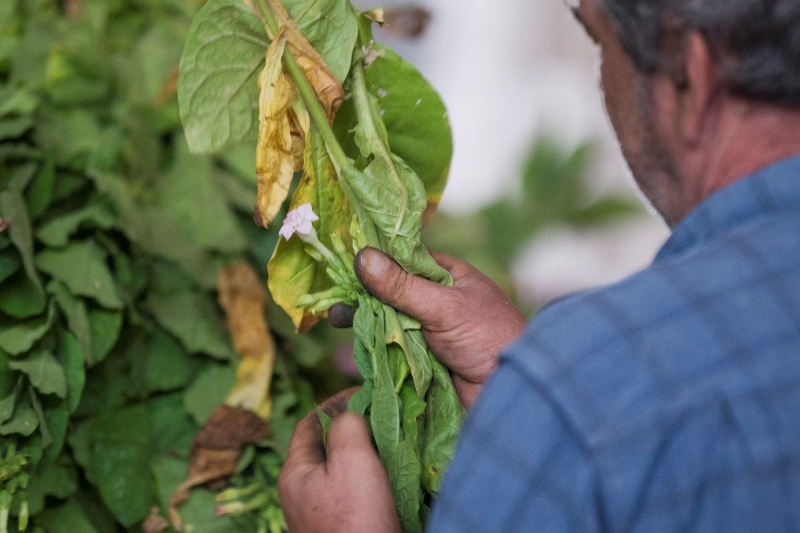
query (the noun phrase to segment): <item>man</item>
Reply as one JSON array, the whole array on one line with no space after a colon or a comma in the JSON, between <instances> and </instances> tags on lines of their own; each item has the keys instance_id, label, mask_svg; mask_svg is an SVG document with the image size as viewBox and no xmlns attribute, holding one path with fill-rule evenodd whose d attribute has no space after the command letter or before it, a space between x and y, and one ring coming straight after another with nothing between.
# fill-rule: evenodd
<instances>
[{"instance_id":1,"label":"man","mask_svg":"<svg viewBox=\"0 0 800 533\"><path fill-rule=\"evenodd\" d=\"M469 415L428 527L432 532L591 531L681 531L759 532L800 531L800 37L800 0L581 0L573 11L602 52L601 78L607 111L640 189L674 230L651 267L617 284L565 298L544 309L527 325L494 285L469 266L449 257L435 256L457 280L452 289L409 276L376 250L364 250L356 260L362 283L378 297L421 320L431 349L449 368ZM399 532L386 475L371 447L365 423L352 413L335 419L324 456L318 423L312 415L298 425L279 485L290 532Z\"/></svg>"}]
</instances>

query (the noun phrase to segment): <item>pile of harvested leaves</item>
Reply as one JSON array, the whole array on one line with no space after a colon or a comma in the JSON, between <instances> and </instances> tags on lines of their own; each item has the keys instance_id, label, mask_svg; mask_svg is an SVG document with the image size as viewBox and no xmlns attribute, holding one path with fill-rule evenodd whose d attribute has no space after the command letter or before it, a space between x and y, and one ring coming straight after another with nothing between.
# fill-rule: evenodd
<instances>
[{"instance_id":1,"label":"pile of harvested leaves","mask_svg":"<svg viewBox=\"0 0 800 533\"><path fill-rule=\"evenodd\" d=\"M278 239L276 231L260 231L252 224L252 207L256 195L254 146L236 147L216 157L190 155L180 124L176 93L177 69L187 31L200 3L187 0L1 0L0 5L0 532L109 533L116 531L171 531L170 520L196 533L232 531L281 531L283 527L273 484L295 421L315 405L309 378L325 373L326 383L313 386L321 397L347 384L327 367L333 346L330 330L317 327L310 337L293 339L293 325L264 295L263 269ZM223 493L189 488L206 482L228 484Z\"/></svg>"}]
</instances>

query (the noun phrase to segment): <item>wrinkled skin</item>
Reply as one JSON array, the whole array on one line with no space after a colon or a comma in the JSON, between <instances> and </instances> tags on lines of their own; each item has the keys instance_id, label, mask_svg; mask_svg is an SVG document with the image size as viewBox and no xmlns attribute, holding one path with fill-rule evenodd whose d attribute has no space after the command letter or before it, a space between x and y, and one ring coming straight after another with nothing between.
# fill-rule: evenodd
<instances>
[{"instance_id":1,"label":"wrinkled skin","mask_svg":"<svg viewBox=\"0 0 800 533\"><path fill-rule=\"evenodd\" d=\"M469 264L445 254L433 253L437 262L452 274L455 286L447 287L409 274L387 256L372 248L365 248L356 256L356 272L362 283L373 296L420 321L425 339L433 353L451 370L453 382L464 406L469 409L477 397L484 383L496 368L499 351L517 338L525 327L526 319L496 284Z\"/></svg>"},{"instance_id":2,"label":"wrinkled skin","mask_svg":"<svg viewBox=\"0 0 800 533\"><path fill-rule=\"evenodd\" d=\"M426 341L433 352L451 371L453 381L462 403L468 408L473 404L484 383L495 369L500 350L519 336L527 320L496 284L467 263L443 254L433 254L436 261L450 272L454 279L454 287L447 287L408 274L395 262L377 250L366 248L356 256L356 272L365 287L376 297L420 321ZM355 390L351 389L329 399L322 407L334 420L328 438L327 457L323 445L322 428L315 413L311 413L297 425L291 443L288 458L277 485L290 533L321 533L400 532L399 524L387 474L372 444L365 420L352 413L345 413L347 400ZM344 306L331 309L329 317L334 325L347 328L352 324L353 310Z\"/></svg>"},{"instance_id":3,"label":"wrinkled skin","mask_svg":"<svg viewBox=\"0 0 800 533\"><path fill-rule=\"evenodd\" d=\"M372 445L369 430L364 419L353 413L346 413L347 401L356 389L348 389L327 400L319 407L334 419L327 438L327 454L324 445L322 428L316 412L312 412L297 424L290 444L289 455L278 481L281 503L290 533L400 533L400 528L387 473Z\"/></svg>"}]
</instances>

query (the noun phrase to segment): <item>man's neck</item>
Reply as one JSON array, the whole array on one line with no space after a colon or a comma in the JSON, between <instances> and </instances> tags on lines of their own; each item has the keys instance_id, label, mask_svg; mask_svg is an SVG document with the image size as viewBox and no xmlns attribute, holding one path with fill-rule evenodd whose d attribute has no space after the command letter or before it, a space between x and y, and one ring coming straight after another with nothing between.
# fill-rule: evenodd
<instances>
[{"instance_id":1,"label":"man's neck","mask_svg":"<svg viewBox=\"0 0 800 533\"><path fill-rule=\"evenodd\" d=\"M683 204L686 208L680 219L713 193L771 164L800 153L800 108L790 108L747 102L732 98L725 105L713 127L709 129L696 150L690 150L682 161L686 187L683 192Z\"/></svg>"}]
</instances>

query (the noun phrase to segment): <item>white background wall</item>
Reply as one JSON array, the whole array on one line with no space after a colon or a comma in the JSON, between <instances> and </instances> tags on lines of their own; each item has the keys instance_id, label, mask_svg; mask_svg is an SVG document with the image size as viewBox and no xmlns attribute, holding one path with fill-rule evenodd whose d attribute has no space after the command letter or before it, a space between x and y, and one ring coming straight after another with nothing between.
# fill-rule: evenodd
<instances>
[{"instance_id":1,"label":"white background wall","mask_svg":"<svg viewBox=\"0 0 800 533\"><path fill-rule=\"evenodd\" d=\"M536 134L549 133L575 144L586 139L596 140L600 148L591 179L598 192L614 189L634 193L604 110L597 80L597 56L595 48L561 0L415 0L415 4L425 7L433 15L424 36L415 40L400 40L378 32L376 36L418 67L439 91L447 106L453 130L455 149L448 187L440 208L453 212L469 210L497 198L518 182L521 163ZM526 249L515 272L523 292L540 303L569 290L613 281L649 263L666 236L666 227L654 216L645 216L621 226L579 233L556 228ZM405 4L395 0L385 0L383 7ZM376 7L362 0L362 7Z\"/></svg>"}]
</instances>

